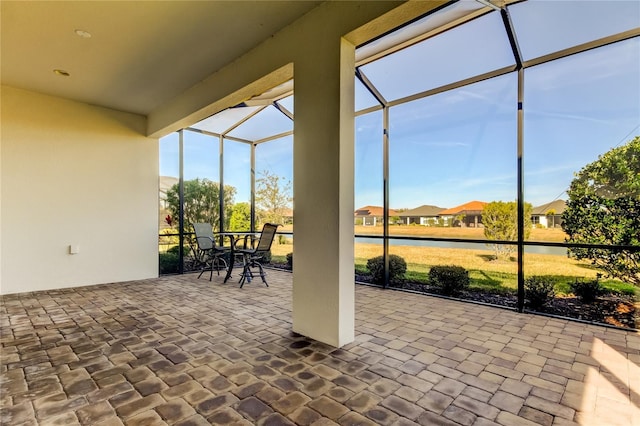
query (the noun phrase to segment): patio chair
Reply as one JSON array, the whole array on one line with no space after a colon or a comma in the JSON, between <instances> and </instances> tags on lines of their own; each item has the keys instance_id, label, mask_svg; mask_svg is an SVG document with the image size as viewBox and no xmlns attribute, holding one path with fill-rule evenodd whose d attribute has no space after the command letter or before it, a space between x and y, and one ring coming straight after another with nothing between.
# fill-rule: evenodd
<instances>
[{"instance_id":1,"label":"patio chair","mask_svg":"<svg viewBox=\"0 0 640 426\"><path fill-rule=\"evenodd\" d=\"M223 256L228 253L229 248L216 246L211 224L209 223L193 223L192 225L195 231L197 246L199 253L198 257L202 265L202 268L198 277L199 279L203 273L208 270L210 271L210 276L209 280L211 281L214 268L219 276L221 269L227 270L228 265Z\"/></svg>"},{"instance_id":2,"label":"patio chair","mask_svg":"<svg viewBox=\"0 0 640 426\"><path fill-rule=\"evenodd\" d=\"M250 282L254 276L251 268L258 268L260 277L268 288L268 284L265 278L266 274L261 263L266 253L268 253L270 249L275 236L278 225L276 224L266 223L263 227L261 234L254 247L241 249L236 250L236 253L243 255L243 268L240 281L240 288L242 288L245 282Z\"/></svg>"}]
</instances>

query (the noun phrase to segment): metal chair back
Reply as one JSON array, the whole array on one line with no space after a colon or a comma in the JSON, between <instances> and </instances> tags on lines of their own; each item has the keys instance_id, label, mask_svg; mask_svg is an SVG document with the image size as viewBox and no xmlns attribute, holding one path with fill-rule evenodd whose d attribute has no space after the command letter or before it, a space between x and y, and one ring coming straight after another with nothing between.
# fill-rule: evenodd
<instances>
[{"instance_id":1,"label":"metal chair back","mask_svg":"<svg viewBox=\"0 0 640 426\"><path fill-rule=\"evenodd\" d=\"M199 249L205 251L210 250L215 248L215 244L213 232L211 224L207 223L193 223L192 225L194 229L196 237L196 241Z\"/></svg>"},{"instance_id":2,"label":"metal chair back","mask_svg":"<svg viewBox=\"0 0 640 426\"><path fill-rule=\"evenodd\" d=\"M274 239L278 225L277 224L265 223L262 230L260 237L255 249L256 253L260 252L265 252L269 251Z\"/></svg>"}]
</instances>

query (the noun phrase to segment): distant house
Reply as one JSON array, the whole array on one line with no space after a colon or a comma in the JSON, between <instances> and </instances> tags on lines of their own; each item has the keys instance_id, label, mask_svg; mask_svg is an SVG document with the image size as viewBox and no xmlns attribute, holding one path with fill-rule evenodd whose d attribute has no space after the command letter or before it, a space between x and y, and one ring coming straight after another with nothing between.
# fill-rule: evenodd
<instances>
[{"instance_id":1,"label":"distant house","mask_svg":"<svg viewBox=\"0 0 640 426\"><path fill-rule=\"evenodd\" d=\"M413 224L417 224L425 226L433 225L437 224L440 212L445 210L445 208L431 205L423 205L418 207L397 213L402 220L402 223L408 225Z\"/></svg>"},{"instance_id":2,"label":"distant house","mask_svg":"<svg viewBox=\"0 0 640 426\"><path fill-rule=\"evenodd\" d=\"M531 217L533 226L548 228L560 227L562 223L562 214L566 208L566 201L559 199L533 208Z\"/></svg>"},{"instance_id":3,"label":"distant house","mask_svg":"<svg viewBox=\"0 0 640 426\"><path fill-rule=\"evenodd\" d=\"M475 200L458 206L444 210L439 213L439 216L444 219L446 224L450 226L473 227L482 227L482 212L484 207L489 203Z\"/></svg>"},{"instance_id":4,"label":"distant house","mask_svg":"<svg viewBox=\"0 0 640 426\"><path fill-rule=\"evenodd\" d=\"M283 218L283 224L293 224L293 209L289 208L285 208L282 212Z\"/></svg>"},{"instance_id":5,"label":"distant house","mask_svg":"<svg viewBox=\"0 0 640 426\"><path fill-rule=\"evenodd\" d=\"M355 211L354 216L354 224L359 225L371 226L380 225L384 223L383 216L383 207L377 206L367 206L359 208ZM389 216L394 217L399 216L399 213L392 209L389 209Z\"/></svg>"}]
</instances>

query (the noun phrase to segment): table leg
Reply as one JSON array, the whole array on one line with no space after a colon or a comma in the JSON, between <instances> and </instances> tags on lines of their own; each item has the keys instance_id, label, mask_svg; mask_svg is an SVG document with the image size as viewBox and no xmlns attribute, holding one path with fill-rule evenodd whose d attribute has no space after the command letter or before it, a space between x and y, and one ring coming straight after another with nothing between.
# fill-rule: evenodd
<instances>
[{"instance_id":1,"label":"table leg","mask_svg":"<svg viewBox=\"0 0 640 426\"><path fill-rule=\"evenodd\" d=\"M234 266L235 258L235 238L233 235L229 235L231 246L230 252L229 255L229 260L227 270L227 272L223 281L223 283L226 283L232 275L232 271Z\"/></svg>"}]
</instances>

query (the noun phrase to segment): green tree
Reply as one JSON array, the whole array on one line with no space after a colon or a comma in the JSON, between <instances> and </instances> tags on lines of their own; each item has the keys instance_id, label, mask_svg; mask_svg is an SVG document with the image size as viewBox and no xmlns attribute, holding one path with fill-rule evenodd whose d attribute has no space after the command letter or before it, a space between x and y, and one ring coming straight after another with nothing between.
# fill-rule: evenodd
<instances>
[{"instance_id":1,"label":"green tree","mask_svg":"<svg viewBox=\"0 0 640 426\"><path fill-rule=\"evenodd\" d=\"M246 231L250 230L251 222L251 208L249 203L241 202L243 203L236 203L233 208L229 221L229 231Z\"/></svg>"},{"instance_id":2,"label":"green tree","mask_svg":"<svg viewBox=\"0 0 640 426\"><path fill-rule=\"evenodd\" d=\"M204 222L211 223L215 231L219 229L219 212L220 186L218 182L214 182L207 179L196 178L184 182L184 219L185 229L189 229L190 224L196 222ZM173 219L174 226L177 226L179 214L179 184L174 184L167 192L167 197L168 209ZM227 224L232 211L236 189L232 186L224 185L224 194L225 216L227 219Z\"/></svg>"},{"instance_id":3,"label":"green tree","mask_svg":"<svg viewBox=\"0 0 640 426\"><path fill-rule=\"evenodd\" d=\"M566 241L570 243L612 245L640 245L640 135L626 144L612 149L581 169L576 175L569 188L567 206L562 216L563 220L562 227L568 237ZM640 286L640 252L623 251L593 248L570 248L569 255L579 259L590 259L592 264L606 272L610 276Z\"/></svg>"},{"instance_id":4,"label":"green tree","mask_svg":"<svg viewBox=\"0 0 640 426\"><path fill-rule=\"evenodd\" d=\"M283 177L273 174L268 171L263 171L260 178L256 180L256 189L255 196L256 206L260 211L260 221L263 223L268 222L278 224L284 224L284 212L290 208L292 200L292 187L290 181L286 181Z\"/></svg>"},{"instance_id":5,"label":"green tree","mask_svg":"<svg viewBox=\"0 0 640 426\"><path fill-rule=\"evenodd\" d=\"M517 220L518 222L517 206L517 202L509 202L495 201L485 205L482 214L482 223L484 226L484 236L490 240L494 240L517 241L518 235ZM503 258L508 259L516 249L516 245L498 244L493 244L495 252L496 259ZM531 217L532 207L530 203L524 203L524 238L528 240L531 230Z\"/></svg>"}]
</instances>

